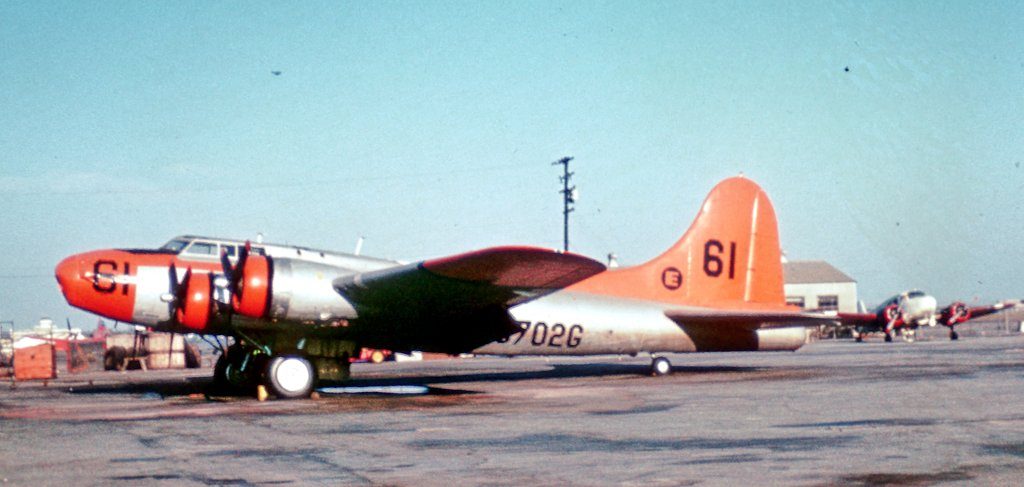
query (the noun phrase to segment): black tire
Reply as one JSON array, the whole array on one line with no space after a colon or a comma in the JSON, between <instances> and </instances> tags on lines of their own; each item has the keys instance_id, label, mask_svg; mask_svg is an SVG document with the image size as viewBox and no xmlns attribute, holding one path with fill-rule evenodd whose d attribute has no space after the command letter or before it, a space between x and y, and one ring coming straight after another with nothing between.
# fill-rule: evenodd
<instances>
[{"instance_id":1,"label":"black tire","mask_svg":"<svg viewBox=\"0 0 1024 487\"><path fill-rule=\"evenodd\" d=\"M259 372L254 373L252 369L261 370L254 367L251 363L244 374L239 374L236 367L240 367L245 358L245 351L239 347L231 346L224 354L222 352L215 363L213 376L215 389L221 392L232 394L243 393L250 385L254 384ZM229 372L228 373L229 366L235 367L232 377L228 378Z\"/></svg>"},{"instance_id":2,"label":"black tire","mask_svg":"<svg viewBox=\"0 0 1024 487\"><path fill-rule=\"evenodd\" d=\"M885 335L885 342L892 342L893 340L893 338L891 334L887 333Z\"/></svg>"},{"instance_id":3,"label":"black tire","mask_svg":"<svg viewBox=\"0 0 1024 487\"><path fill-rule=\"evenodd\" d=\"M308 397L312 392L316 379L315 370L309 360L299 355L279 355L271 358L266 364L265 382L270 392L280 398L291 399Z\"/></svg>"},{"instance_id":4,"label":"black tire","mask_svg":"<svg viewBox=\"0 0 1024 487\"><path fill-rule=\"evenodd\" d=\"M104 370L124 370L127 356L127 351L124 347L118 346L112 346L104 353Z\"/></svg>"},{"instance_id":5,"label":"black tire","mask_svg":"<svg viewBox=\"0 0 1024 487\"><path fill-rule=\"evenodd\" d=\"M226 371L228 363L227 354L222 353L218 357L217 361L215 362L213 379L215 387L221 388L226 387L228 383L226 376Z\"/></svg>"},{"instance_id":6,"label":"black tire","mask_svg":"<svg viewBox=\"0 0 1024 487\"><path fill-rule=\"evenodd\" d=\"M651 375L656 376L663 376L668 375L672 373L672 367L670 362L667 358L663 357L656 357L652 359L651 370Z\"/></svg>"},{"instance_id":7,"label":"black tire","mask_svg":"<svg viewBox=\"0 0 1024 487\"><path fill-rule=\"evenodd\" d=\"M186 368L192 369L201 367L201 353L195 345L190 343L185 343L184 358Z\"/></svg>"},{"instance_id":8,"label":"black tire","mask_svg":"<svg viewBox=\"0 0 1024 487\"><path fill-rule=\"evenodd\" d=\"M957 332L951 330L950 333L950 340L958 340L959 336Z\"/></svg>"}]
</instances>

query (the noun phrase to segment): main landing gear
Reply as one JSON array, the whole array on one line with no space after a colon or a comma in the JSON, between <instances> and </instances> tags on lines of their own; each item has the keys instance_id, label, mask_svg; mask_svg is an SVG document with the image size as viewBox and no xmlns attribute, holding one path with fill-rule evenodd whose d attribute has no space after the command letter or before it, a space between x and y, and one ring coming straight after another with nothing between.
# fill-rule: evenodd
<instances>
[{"instance_id":1,"label":"main landing gear","mask_svg":"<svg viewBox=\"0 0 1024 487\"><path fill-rule=\"evenodd\" d=\"M959 336L957 332L951 328L949 336L950 338L950 340L958 340Z\"/></svg>"},{"instance_id":2,"label":"main landing gear","mask_svg":"<svg viewBox=\"0 0 1024 487\"><path fill-rule=\"evenodd\" d=\"M265 379L266 384L272 393L282 398L299 398L309 396L312 391L315 380L315 372L309 360L299 355L279 355L270 359L266 366Z\"/></svg>"},{"instance_id":3,"label":"main landing gear","mask_svg":"<svg viewBox=\"0 0 1024 487\"><path fill-rule=\"evenodd\" d=\"M231 346L217 360L214 370L214 385L217 390L233 394L253 394L261 386L265 387L266 391L282 399L304 398L311 394L318 379L318 372L310 358L298 353L268 353L266 348L240 346L236 344ZM340 360L332 360L335 369L341 369ZM320 356L319 361L326 361Z\"/></svg>"},{"instance_id":4,"label":"main landing gear","mask_svg":"<svg viewBox=\"0 0 1024 487\"><path fill-rule=\"evenodd\" d=\"M666 357L658 356L652 356L651 375L656 376L664 376L672 373L672 366L670 362Z\"/></svg>"}]
</instances>

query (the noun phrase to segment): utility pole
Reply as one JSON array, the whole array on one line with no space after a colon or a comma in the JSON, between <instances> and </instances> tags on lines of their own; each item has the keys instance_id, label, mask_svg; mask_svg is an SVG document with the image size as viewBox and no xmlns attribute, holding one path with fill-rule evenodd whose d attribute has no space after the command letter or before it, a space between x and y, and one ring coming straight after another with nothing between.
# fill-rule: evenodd
<instances>
[{"instance_id":1,"label":"utility pole","mask_svg":"<svg viewBox=\"0 0 1024 487\"><path fill-rule=\"evenodd\" d=\"M576 193L576 186L570 186L571 177L575 174L569 171L569 162L574 159L571 157L564 157L559 160L552 163L552 165L563 165L563 175L559 177L564 187L560 192L563 196L563 213L564 227L563 231L564 251L568 253L569 247L569 215L574 209L571 205L575 203Z\"/></svg>"}]
</instances>

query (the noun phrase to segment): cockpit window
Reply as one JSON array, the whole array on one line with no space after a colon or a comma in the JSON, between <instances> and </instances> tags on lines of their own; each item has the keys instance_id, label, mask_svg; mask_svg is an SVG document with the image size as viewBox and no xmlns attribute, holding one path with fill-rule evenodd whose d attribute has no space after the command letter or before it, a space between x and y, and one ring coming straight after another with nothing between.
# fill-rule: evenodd
<instances>
[{"instance_id":1,"label":"cockpit window","mask_svg":"<svg viewBox=\"0 0 1024 487\"><path fill-rule=\"evenodd\" d=\"M189 241L177 239L173 239L162 246L160 250L168 250L172 252L177 253L181 251L184 247L188 245Z\"/></svg>"},{"instance_id":2,"label":"cockpit window","mask_svg":"<svg viewBox=\"0 0 1024 487\"><path fill-rule=\"evenodd\" d=\"M212 243L200 242L193 242L191 246L189 246L185 253L195 255L208 255L212 256L216 254L217 245Z\"/></svg>"},{"instance_id":3,"label":"cockpit window","mask_svg":"<svg viewBox=\"0 0 1024 487\"><path fill-rule=\"evenodd\" d=\"M921 291L912 291L908 293L908 297L911 298L917 298L922 297L926 294L925 293Z\"/></svg>"}]
</instances>

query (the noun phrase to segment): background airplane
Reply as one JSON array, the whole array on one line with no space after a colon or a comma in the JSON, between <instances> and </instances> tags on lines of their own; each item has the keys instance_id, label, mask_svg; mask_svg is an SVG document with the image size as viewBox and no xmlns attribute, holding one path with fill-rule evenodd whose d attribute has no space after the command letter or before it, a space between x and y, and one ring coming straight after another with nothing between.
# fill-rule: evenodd
<instances>
[{"instance_id":1,"label":"background airplane","mask_svg":"<svg viewBox=\"0 0 1024 487\"><path fill-rule=\"evenodd\" d=\"M919 290L911 290L889 298L881 304L871 313L838 313L841 324L854 326L855 341L862 342L864 334L874 332L884 332L886 342L891 342L893 333L898 331L905 340L912 341L917 328L921 326L933 326L940 324L949 328L950 340L957 340L959 336L954 327L971 319L1014 308L1020 304L1016 301L1005 301L985 306L969 307L965 303L957 301L941 309L937 308L937 299Z\"/></svg>"},{"instance_id":2,"label":"background airplane","mask_svg":"<svg viewBox=\"0 0 1024 487\"><path fill-rule=\"evenodd\" d=\"M689 230L663 254L640 266L612 269L584 256L530 247L498 247L410 264L310 249L181 237L156 250L101 250L70 256L56 266L56 277L68 304L109 318L165 330L235 337L234 343L218 360L214 374L217 382L237 386L265 385L279 397L307 396L318 380L346 380L351 356L361 347L406 351L527 355L651 354L653 374L669 374L671 365L662 352L753 351L794 350L805 344L806 327L834 321L834 316L805 312L785 304L777 224L773 206L762 188L748 179L737 177L721 181L706 198Z\"/></svg>"}]
</instances>

